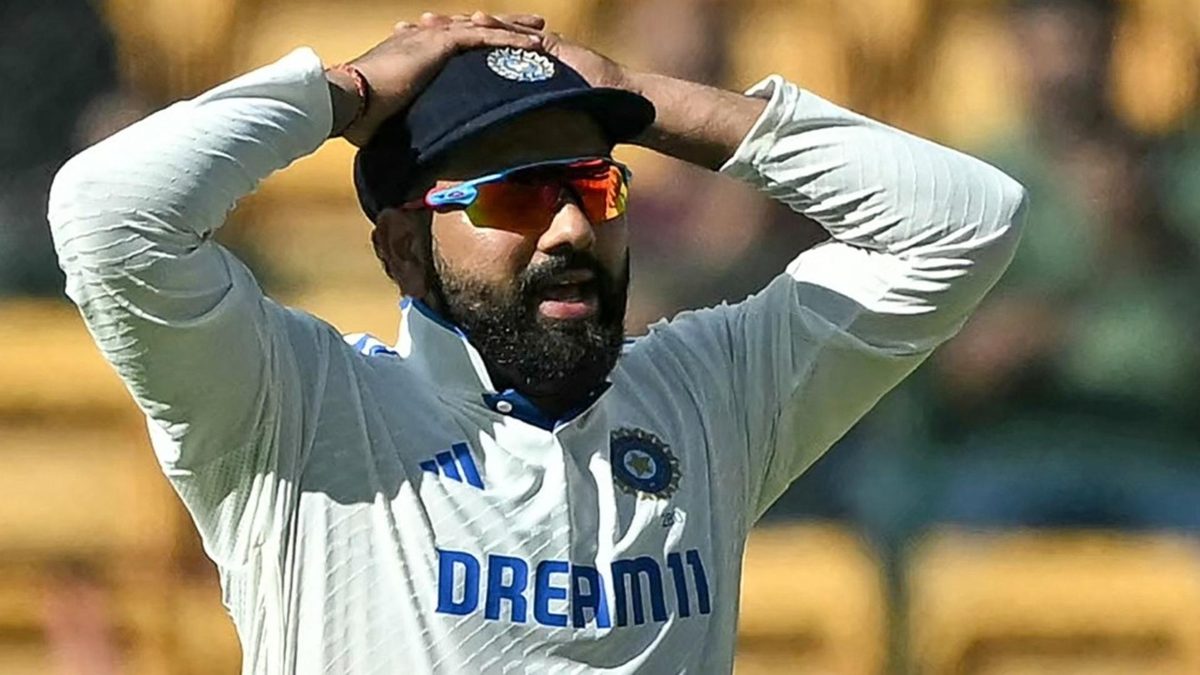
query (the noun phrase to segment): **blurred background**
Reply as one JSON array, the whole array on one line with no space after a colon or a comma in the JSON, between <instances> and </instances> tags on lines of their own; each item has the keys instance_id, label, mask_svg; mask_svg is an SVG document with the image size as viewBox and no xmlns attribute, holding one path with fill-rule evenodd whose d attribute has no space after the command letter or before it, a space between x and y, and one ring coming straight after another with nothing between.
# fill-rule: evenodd
<instances>
[{"instance_id":1,"label":"blurred background","mask_svg":"<svg viewBox=\"0 0 1200 675\"><path fill-rule=\"evenodd\" d=\"M421 3L398 0L0 0L0 464L0 674L237 673L240 653L209 564L181 507L155 465L140 416L65 300L45 221L46 192L54 172L71 154L158 108L309 44L331 63L353 58L420 11L534 11L548 16L551 28L636 66L740 90L775 71L840 104L982 156L1027 184L1033 196L1026 235L1011 269L965 329L878 407L785 495L752 537L747 559L738 665L742 673L1069 675L1200 672L1200 301L1200 110L1200 0L483 0ZM812 239L796 217L738 185L646 152L624 150L637 175L632 201L634 285L629 332L685 308L739 300L762 286ZM255 268L269 292L340 327L395 338L396 294L374 260L349 177L350 146L338 140L272 179L236 210L221 237Z\"/></svg>"}]
</instances>

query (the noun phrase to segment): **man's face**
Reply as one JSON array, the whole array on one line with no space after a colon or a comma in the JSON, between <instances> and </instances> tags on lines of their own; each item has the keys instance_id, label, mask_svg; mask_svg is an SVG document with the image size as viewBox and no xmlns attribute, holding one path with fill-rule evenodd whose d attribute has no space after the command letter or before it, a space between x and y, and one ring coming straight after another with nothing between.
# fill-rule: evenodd
<instances>
[{"instance_id":1,"label":"man's face","mask_svg":"<svg viewBox=\"0 0 1200 675\"><path fill-rule=\"evenodd\" d=\"M424 242L415 244L418 253L408 261L393 261L410 272L399 279L406 292L420 298L462 328L487 362L493 376L534 396L569 396L582 394L600 384L611 370L621 349L628 282L628 235L624 216L604 223L591 223L577 204L568 198L560 205L546 229L519 231L482 227L472 223L462 211L434 214ZM558 110L533 112L485 135L449 156L437 174L437 187L445 187L501 169L547 160L607 155L611 148L594 122L584 114ZM413 215L391 213L381 218L381 229L396 229L386 221L400 217L407 223L402 229L413 228ZM420 280L408 280L417 270L419 266Z\"/></svg>"}]
</instances>

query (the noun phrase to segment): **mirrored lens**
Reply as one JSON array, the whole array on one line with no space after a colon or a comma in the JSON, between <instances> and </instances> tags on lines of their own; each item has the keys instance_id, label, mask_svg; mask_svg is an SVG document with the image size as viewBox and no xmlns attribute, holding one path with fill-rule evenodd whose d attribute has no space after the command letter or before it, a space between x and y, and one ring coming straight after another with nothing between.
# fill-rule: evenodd
<instances>
[{"instance_id":1,"label":"mirrored lens","mask_svg":"<svg viewBox=\"0 0 1200 675\"><path fill-rule=\"evenodd\" d=\"M480 186L478 199L467 209L467 214L474 225L516 231L535 231L547 228L556 210L562 187L555 183L528 184L504 182Z\"/></svg>"},{"instance_id":2,"label":"mirrored lens","mask_svg":"<svg viewBox=\"0 0 1200 675\"><path fill-rule=\"evenodd\" d=\"M540 168L521 172L498 182L478 186L478 198L465 210L472 223L477 226L523 232L541 231L547 228L563 202L572 195L589 220L594 224L606 222L625 214L628 188L622 168L609 162L596 161L578 165Z\"/></svg>"},{"instance_id":3,"label":"mirrored lens","mask_svg":"<svg viewBox=\"0 0 1200 675\"><path fill-rule=\"evenodd\" d=\"M627 200L627 187L622 170L617 166L609 164L602 175L575 178L570 183L570 188L578 197L585 213L592 223L597 224L611 220L625 213Z\"/></svg>"}]
</instances>

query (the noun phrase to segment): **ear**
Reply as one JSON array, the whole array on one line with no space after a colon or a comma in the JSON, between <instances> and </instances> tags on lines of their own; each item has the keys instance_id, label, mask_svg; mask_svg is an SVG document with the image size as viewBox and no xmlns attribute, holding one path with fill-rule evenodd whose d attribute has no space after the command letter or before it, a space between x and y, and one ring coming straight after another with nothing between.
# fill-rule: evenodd
<instances>
[{"instance_id":1,"label":"ear","mask_svg":"<svg viewBox=\"0 0 1200 675\"><path fill-rule=\"evenodd\" d=\"M372 233L372 241L376 255L380 259L385 271L400 287L403 293L417 299L424 299L429 290L427 286L428 270L433 261L429 259L430 218L428 213L387 208L383 210L376 219L376 226Z\"/></svg>"}]
</instances>

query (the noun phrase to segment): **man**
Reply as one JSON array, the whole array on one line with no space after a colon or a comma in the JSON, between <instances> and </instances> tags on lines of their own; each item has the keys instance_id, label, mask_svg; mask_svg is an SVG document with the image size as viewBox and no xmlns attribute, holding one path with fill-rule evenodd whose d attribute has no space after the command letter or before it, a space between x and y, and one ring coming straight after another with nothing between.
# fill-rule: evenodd
<instances>
[{"instance_id":1,"label":"man","mask_svg":"<svg viewBox=\"0 0 1200 675\"><path fill-rule=\"evenodd\" d=\"M189 508L215 561L245 649L246 672L726 672L732 667L742 547L755 518L868 408L956 330L1013 254L1023 190L1004 175L975 160L851 114L774 76L744 96L625 68L547 32L538 17L475 14L398 24L393 35L348 66L327 70L308 49L152 116L76 157L59 175L52 193L51 219L69 290L100 346L151 420L151 438L165 471ZM608 155L616 141L633 141L746 181L821 223L833 239L801 255L761 293L739 304L685 314L626 344L620 332L629 267L623 204L629 174ZM344 341L328 324L265 299L247 270L210 238L228 210L263 177L317 148L332 133L362 146L355 177L383 266L406 293L399 342L392 348L364 336Z\"/></svg>"}]
</instances>

